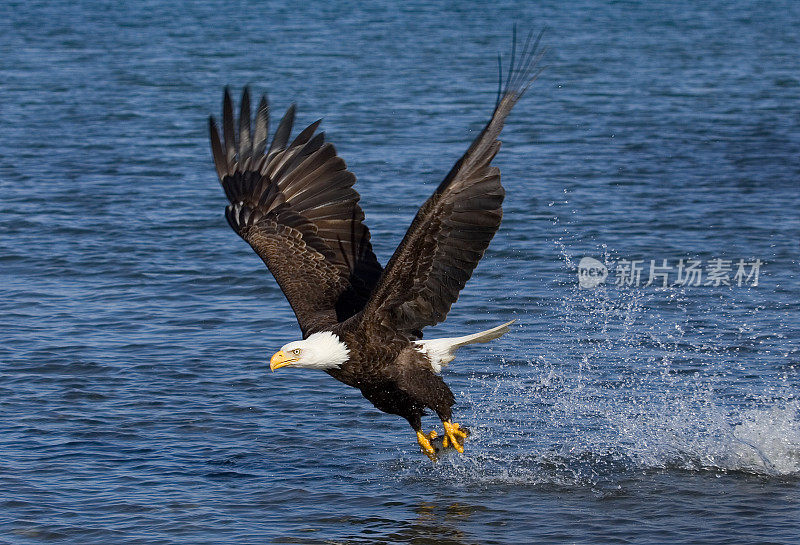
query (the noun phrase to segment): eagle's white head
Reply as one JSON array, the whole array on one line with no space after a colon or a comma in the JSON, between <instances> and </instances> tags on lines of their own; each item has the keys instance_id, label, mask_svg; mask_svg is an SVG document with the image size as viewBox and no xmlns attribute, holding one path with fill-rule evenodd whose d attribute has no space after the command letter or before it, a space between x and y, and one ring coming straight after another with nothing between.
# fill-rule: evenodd
<instances>
[{"instance_id":1,"label":"eagle's white head","mask_svg":"<svg viewBox=\"0 0 800 545\"><path fill-rule=\"evenodd\" d=\"M346 344L336 335L330 332L319 332L311 335L304 340L294 341L283 346L280 351L274 354L270 361L270 367L273 371L279 368L288 366L293 367L326 370L340 367L349 357L349 350Z\"/></svg>"}]
</instances>

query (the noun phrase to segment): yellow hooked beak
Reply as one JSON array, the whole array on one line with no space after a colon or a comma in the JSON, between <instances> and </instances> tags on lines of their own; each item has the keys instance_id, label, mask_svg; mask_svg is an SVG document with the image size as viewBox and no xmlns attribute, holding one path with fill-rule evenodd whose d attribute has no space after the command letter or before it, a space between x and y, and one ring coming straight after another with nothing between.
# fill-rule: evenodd
<instances>
[{"instance_id":1,"label":"yellow hooked beak","mask_svg":"<svg viewBox=\"0 0 800 545\"><path fill-rule=\"evenodd\" d=\"M288 355L283 351L279 351L273 355L270 360L270 367L272 371L285 366L289 365L294 362L300 358Z\"/></svg>"}]
</instances>

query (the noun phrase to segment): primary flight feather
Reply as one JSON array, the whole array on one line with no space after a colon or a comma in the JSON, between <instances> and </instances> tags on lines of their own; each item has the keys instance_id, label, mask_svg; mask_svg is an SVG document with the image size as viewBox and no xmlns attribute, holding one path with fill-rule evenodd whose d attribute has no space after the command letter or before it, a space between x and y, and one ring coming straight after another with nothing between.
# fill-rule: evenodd
<instances>
[{"instance_id":1,"label":"primary flight feather","mask_svg":"<svg viewBox=\"0 0 800 545\"><path fill-rule=\"evenodd\" d=\"M507 332L511 322L479 333L452 338L422 340L422 328L443 321L500 226L504 195L499 169L490 163L501 147L498 139L507 116L540 72L539 35L534 41L529 34L517 65L513 49L509 72L489 122L421 208L384 270L373 253L353 175L322 133L315 134L320 120L305 128L290 142L296 107L292 104L279 123L268 149L269 107L263 96L252 121L249 91L244 89L237 123L229 90L224 93L222 135L213 117L209 121L211 147L217 173L229 202L225 214L229 224L253 249L273 274L297 317L304 338L284 345L271 359L270 368L294 367L319 369L357 389L381 411L405 417L415 431L421 450L434 460L436 432L422 433L421 417L431 408L445 426L442 445L462 452L467 430L451 421L454 396L439 374L460 346L494 339Z\"/></svg>"}]
</instances>

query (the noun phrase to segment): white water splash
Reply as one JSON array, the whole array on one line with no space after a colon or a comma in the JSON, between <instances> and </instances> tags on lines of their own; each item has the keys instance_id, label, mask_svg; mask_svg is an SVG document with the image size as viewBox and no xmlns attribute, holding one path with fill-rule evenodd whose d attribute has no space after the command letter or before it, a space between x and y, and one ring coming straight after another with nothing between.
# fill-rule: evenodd
<instances>
[{"instance_id":1,"label":"white water splash","mask_svg":"<svg viewBox=\"0 0 800 545\"><path fill-rule=\"evenodd\" d=\"M670 470L749 474L770 477L800 477L800 402L790 374L776 358L776 342L764 343L764 327L749 301L739 302L732 294L690 293L674 290L579 290L577 284L572 292L562 287L556 296L562 297L560 313L546 326L524 326L509 336L514 345L492 347L494 362L501 361L499 372L473 374L457 397L469 408L463 420L474 426L466 456L449 456L443 465L465 482L611 487L633 472ZM528 347L521 361L520 347ZM786 348L782 355L795 353Z\"/></svg>"}]
</instances>

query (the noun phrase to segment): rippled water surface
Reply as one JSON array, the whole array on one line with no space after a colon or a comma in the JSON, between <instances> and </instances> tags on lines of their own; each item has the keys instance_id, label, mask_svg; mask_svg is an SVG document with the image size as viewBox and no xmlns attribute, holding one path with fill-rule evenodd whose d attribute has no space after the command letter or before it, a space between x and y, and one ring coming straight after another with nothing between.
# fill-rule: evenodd
<instances>
[{"instance_id":1,"label":"rippled water surface","mask_svg":"<svg viewBox=\"0 0 800 545\"><path fill-rule=\"evenodd\" d=\"M690 2L506 3L494 6L331 2L324 6L236 2L86 2L4 2L0 40L0 543L133 543L797 543L800 539L800 260L800 70L800 10L795 2L731 3L713 8ZM358 394L318 372L267 372L268 355L300 334L288 305L259 259L227 226L206 139L206 116L219 111L222 86L268 91L277 112L297 100L301 125L324 117L323 127L355 174L379 259L386 262L418 207L468 144L494 105L497 51L508 53L513 22L525 29L547 26L548 68L511 116L498 160L507 192L504 225L445 323L427 332L428 337L469 332L516 318L512 333L491 344L465 348L445 374L459 401L455 415L475 431L464 456L450 456L434 466L420 454L406 422L378 412ZM758 284L645 287L650 260L675 266L681 260L761 260ZM586 255L607 263L613 274L595 290L578 287L577 265ZM618 264L642 259L642 284L615 286Z\"/></svg>"}]
</instances>

